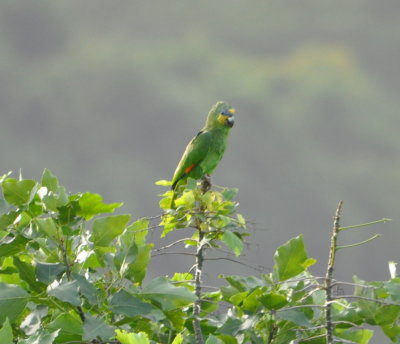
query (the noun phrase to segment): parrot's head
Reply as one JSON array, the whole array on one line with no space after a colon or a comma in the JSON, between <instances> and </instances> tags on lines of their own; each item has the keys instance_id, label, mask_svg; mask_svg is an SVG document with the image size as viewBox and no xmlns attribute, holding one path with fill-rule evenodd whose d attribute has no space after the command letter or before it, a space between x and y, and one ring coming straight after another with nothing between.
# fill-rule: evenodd
<instances>
[{"instance_id":1,"label":"parrot's head","mask_svg":"<svg viewBox=\"0 0 400 344\"><path fill-rule=\"evenodd\" d=\"M212 107L208 115L206 125L207 128L224 128L229 129L233 127L234 121L234 114L236 113L235 109L223 101L219 101Z\"/></svg>"}]
</instances>

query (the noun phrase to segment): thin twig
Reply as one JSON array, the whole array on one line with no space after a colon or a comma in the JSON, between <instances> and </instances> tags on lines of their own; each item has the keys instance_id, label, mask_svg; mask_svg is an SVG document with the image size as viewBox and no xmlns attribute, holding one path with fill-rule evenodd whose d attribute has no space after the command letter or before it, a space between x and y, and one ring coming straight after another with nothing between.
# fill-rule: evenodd
<instances>
[{"instance_id":1,"label":"thin twig","mask_svg":"<svg viewBox=\"0 0 400 344\"><path fill-rule=\"evenodd\" d=\"M196 253L180 252L163 252L159 253L150 255L153 257L165 255L174 254L183 255L196 256Z\"/></svg>"},{"instance_id":2,"label":"thin twig","mask_svg":"<svg viewBox=\"0 0 400 344\"><path fill-rule=\"evenodd\" d=\"M383 219L378 220L366 223L354 225L343 227L340 228L340 231L344 231L345 230L357 228L364 227L380 223L385 223L393 220L387 218L383 218Z\"/></svg>"},{"instance_id":3,"label":"thin twig","mask_svg":"<svg viewBox=\"0 0 400 344\"><path fill-rule=\"evenodd\" d=\"M333 297L330 303L334 303L337 301L335 300L346 299L356 299L368 301L377 303L385 305L389 305L400 306L400 303L397 303L382 301L378 299L375 299L361 296L349 295L343 295L339 297Z\"/></svg>"},{"instance_id":4,"label":"thin twig","mask_svg":"<svg viewBox=\"0 0 400 344\"><path fill-rule=\"evenodd\" d=\"M304 342L305 341L308 341L320 338L325 337L325 334L320 334L322 335L318 335L304 339L300 339Z\"/></svg>"},{"instance_id":5,"label":"thin twig","mask_svg":"<svg viewBox=\"0 0 400 344\"><path fill-rule=\"evenodd\" d=\"M345 285L357 287L370 288L377 289L380 287L369 285L365 285L354 283L341 281L337 281L335 280L331 285L332 287L338 285Z\"/></svg>"},{"instance_id":6,"label":"thin twig","mask_svg":"<svg viewBox=\"0 0 400 344\"><path fill-rule=\"evenodd\" d=\"M336 250L337 250L345 248L350 248L362 245L375 239L379 238L382 235L380 234L375 234L375 235L367 239L360 242L358 242L353 244L338 246L337 245Z\"/></svg>"},{"instance_id":7,"label":"thin twig","mask_svg":"<svg viewBox=\"0 0 400 344\"><path fill-rule=\"evenodd\" d=\"M154 252L157 252L165 250L178 244L182 242L190 240L195 241L194 239L190 238L182 238L184 239L180 239L172 243L162 247L158 248L155 249Z\"/></svg>"},{"instance_id":8,"label":"thin twig","mask_svg":"<svg viewBox=\"0 0 400 344\"><path fill-rule=\"evenodd\" d=\"M208 257L210 258L205 258L203 259L208 261L213 260L225 260L233 262L244 266L252 269L255 271L259 272L263 272L265 270L258 268L257 268L248 264L238 261L232 258L226 257Z\"/></svg>"},{"instance_id":9,"label":"thin twig","mask_svg":"<svg viewBox=\"0 0 400 344\"><path fill-rule=\"evenodd\" d=\"M276 312L280 312L289 310L305 308L321 308L325 309L326 306L324 305L308 304L304 304L306 305L299 305L287 307L276 310Z\"/></svg>"}]
</instances>

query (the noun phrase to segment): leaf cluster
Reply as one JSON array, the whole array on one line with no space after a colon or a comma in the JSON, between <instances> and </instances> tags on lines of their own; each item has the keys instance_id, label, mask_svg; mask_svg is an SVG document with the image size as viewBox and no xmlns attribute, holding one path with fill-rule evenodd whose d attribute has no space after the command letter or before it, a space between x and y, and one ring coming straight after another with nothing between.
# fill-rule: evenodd
<instances>
[{"instance_id":1,"label":"leaf cluster","mask_svg":"<svg viewBox=\"0 0 400 344\"><path fill-rule=\"evenodd\" d=\"M225 344L266 343L275 344L298 343L326 344L327 308L326 277L313 276L308 268L317 262L308 256L302 234L281 245L275 252L273 270L269 273L256 276L221 275L224 285L209 292L202 291L199 300L193 274L189 272L176 272L173 277L159 276L150 280L145 279L153 247L146 239L150 228L150 219L142 218L132 222L130 214L112 214L122 203L105 204L100 195L87 192L70 194L49 170L45 170L40 182L20 177L15 179L6 174L0 178L3 197L0 201L0 342L6 344L17 342L23 344L79 343L146 344L154 343L185 344L197 343L193 318L198 319L205 344ZM236 189L202 190L196 181L190 180L174 196L172 191L165 192L159 204L163 212L161 219L161 236L166 236L172 231L191 231L191 236L179 242L200 249L215 250L225 245L236 257L242 253L246 236L246 220L237 212ZM331 321L335 343L369 343L374 334L372 328L379 328L392 343L400 343L400 278L396 276L395 263L391 263L391 280L367 282L354 277L351 283L332 280L334 286L355 289L347 295L336 293L330 303L332 311ZM200 313L194 317L195 302L200 302ZM175 207L170 207L173 196Z\"/></svg>"}]
</instances>

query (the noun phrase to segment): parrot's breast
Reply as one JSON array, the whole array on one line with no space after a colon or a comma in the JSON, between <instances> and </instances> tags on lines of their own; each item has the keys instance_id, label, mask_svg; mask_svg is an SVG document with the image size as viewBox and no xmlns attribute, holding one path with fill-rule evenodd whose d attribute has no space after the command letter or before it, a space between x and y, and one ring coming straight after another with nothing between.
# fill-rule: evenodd
<instances>
[{"instance_id":1,"label":"parrot's breast","mask_svg":"<svg viewBox=\"0 0 400 344\"><path fill-rule=\"evenodd\" d=\"M210 174L214 171L221 159L225 151L226 147L226 135L214 135L212 143L209 148L209 150L203 161L202 161L200 165L205 174Z\"/></svg>"}]
</instances>

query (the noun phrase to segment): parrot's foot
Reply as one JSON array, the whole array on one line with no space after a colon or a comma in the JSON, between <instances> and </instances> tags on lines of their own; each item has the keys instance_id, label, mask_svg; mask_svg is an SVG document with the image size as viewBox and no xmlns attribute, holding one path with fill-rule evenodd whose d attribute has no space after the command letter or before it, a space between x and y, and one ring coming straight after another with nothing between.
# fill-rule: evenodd
<instances>
[{"instance_id":1,"label":"parrot's foot","mask_svg":"<svg viewBox=\"0 0 400 344\"><path fill-rule=\"evenodd\" d=\"M207 174L206 174L202 177L201 182L201 189L203 194L210 190L212 185L211 180L211 176Z\"/></svg>"}]
</instances>

